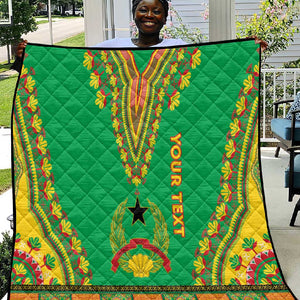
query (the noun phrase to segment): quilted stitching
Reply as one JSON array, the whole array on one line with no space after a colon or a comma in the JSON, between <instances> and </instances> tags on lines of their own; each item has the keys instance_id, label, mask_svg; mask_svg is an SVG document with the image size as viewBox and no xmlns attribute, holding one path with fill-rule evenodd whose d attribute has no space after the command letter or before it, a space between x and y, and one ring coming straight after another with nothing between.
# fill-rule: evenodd
<instances>
[{"instance_id":1,"label":"quilted stitching","mask_svg":"<svg viewBox=\"0 0 300 300\"><path fill-rule=\"evenodd\" d=\"M65 48L37 47L28 45L29 56L25 61L25 66L34 66L38 102L43 106L38 112L44 129L49 151L48 155L51 160L55 191L63 208L64 214L76 229L76 235L81 241L93 274L89 273L94 285L114 285L118 284L137 285L170 285L174 286L193 285L194 252L198 247L209 222L213 219L221 190L220 183L222 176L223 157L229 125L232 121L232 112L235 110L239 92L247 75L246 70L248 66L257 62L257 54L251 41L230 44L208 45L201 48L201 72L191 69L190 85L194 87L192 93L188 88L182 92L179 106L173 111L168 110L165 103L157 139L146 183L139 188L141 207L149 206L147 199L159 204L159 208L166 221L170 237L170 247L167 255L171 258L171 268L176 271L168 275L163 268L148 278L136 278L120 268L115 274L111 272L112 252L109 241L112 217L117 206L128 197L128 208L135 205L134 187L128 184L116 145L111 120L111 110L106 108L100 111L95 104L96 92L90 86L90 71L82 67L85 50ZM182 175L184 179L181 187L170 188L170 164L172 160L170 153L170 136L175 136L180 131L182 135ZM146 227L138 222L132 227L132 215L129 210L125 211L124 218L125 238L128 243L132 237L147 238L152 243L155 224L148 209L145 213ZM171 194L177 194L184 190L184 215L186 239L174 234ZM255 228L248 228L248 236L262 240L262 236L254 232L266 232L265 216L262 201L248 216L260 225ZM146 52L138 51L134 52L134 59L142 70L147 66ZM232 278L236 273L231 269L228 256L225 270ZM235 249L230 256L244 254L238 249L243 241L234 245ZM233 212L237 204L233 201L228 203L228 208ZM26 228L32 227L32 219L24 215L27 220ZM226 233L228 226L223 226L220 231L221 235ZM228 293L229 300L237 295ZM249 194L258 188L251 186ZM148 253L139 246L138 251ZM195 48L191 47L188 51L192 52Z\"/></svg>"}]
</instances>

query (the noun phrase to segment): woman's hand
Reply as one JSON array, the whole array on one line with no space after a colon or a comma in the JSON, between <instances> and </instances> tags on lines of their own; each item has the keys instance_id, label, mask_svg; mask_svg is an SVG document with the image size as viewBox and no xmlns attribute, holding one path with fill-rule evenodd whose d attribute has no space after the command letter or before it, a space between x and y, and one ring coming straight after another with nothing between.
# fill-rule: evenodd
<instances>
[{"instance_id":1,"label":"woman's hand","mask_svg":"<svg viewBox=\"0 0 300 300\"><path fill-rule=\"evenodd\" d=\"M254 35L247 38L253 38L255 39L255 43L258 44L262 45L261 46L261 52L263 52L267 49L268 45L268 43L267 42L263 40L258 38L258 37Z\"/></svg>"},{"instance_id":2,"label":"woman's hand","mask_svg":"<svg viewBox=\"0 0 300 300\"><path fill-rule=\"evenodd\" d=\"M22 57L23 50L24 50L27 45L28 40L27 42L27 40L24 40L18 44L16 52L16 56L20 58Z\"/></svg>"}]
</instances>

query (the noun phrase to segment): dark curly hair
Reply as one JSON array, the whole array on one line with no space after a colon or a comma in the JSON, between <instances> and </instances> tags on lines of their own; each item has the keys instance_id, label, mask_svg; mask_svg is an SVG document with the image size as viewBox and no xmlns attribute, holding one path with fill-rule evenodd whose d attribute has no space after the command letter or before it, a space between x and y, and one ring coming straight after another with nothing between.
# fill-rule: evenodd
<instances>
[{"instance_id":1,"label":"dark curly hair","mask_svg":"<svg viewBox=\"0 0 300 300\"><path fill-rule=\"evenodd\" d=\"M167 19L169 8L168 1L166 0L159 0L161 3L164 9L165 14L165 18ZM138 5L142 0L132 0L132 11L133 17L134 17L136 9Z\"/></svg>"}]
</instances>

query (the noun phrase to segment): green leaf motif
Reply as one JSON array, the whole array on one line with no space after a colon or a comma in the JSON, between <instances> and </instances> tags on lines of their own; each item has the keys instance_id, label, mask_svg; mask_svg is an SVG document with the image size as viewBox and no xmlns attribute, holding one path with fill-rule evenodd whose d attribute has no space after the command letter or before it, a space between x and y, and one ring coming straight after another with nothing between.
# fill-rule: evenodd
<instances>
[{"instance_id":1,"label":"green leaf motif","mask_svg":"<svg viewBox=\"0 0 300 300\"><path fill-rule=\"evenodd\" d=\"M245 238L244 240L244 244L242 244L243 249L253 249L255 241L253 238L247 239L249 238Z\"/></svg>"},{"instance_id":2,"label":"green leaf motif","mask_svg":"<svg viewBox=\"0 0 300 300\"><path fill-rule=\"evenodd\" d=\"M234 256L229 258L229 261L231 262L231 266L234 270L235 269L237 268L241 265L239 256L236 254Z\"/></svg>"},{"instance_id":3,"label":"green leaf motif","mask_svg":"<svg viewBox=\"0 0 300 300\"><path fill-rule=\"evenodd\" d=\"M29 242L31 246L29 246L33 249L40 249L42 245L41 244L39 241L39 237L38 239L37 237L33 239L32 236L30 239L29 237Z\"/></svg>"},{"instance_id":4,"label":"green leaf motif","mask_svg":"<svg viewBox=\"0 0 300 300\"><path fill-rule=\"evenodd\" d=\"M53 269L55 266L55 258L48 254L46 254L45 258L44 256L44 260L45 266L49 269Z\"/></svg>"},{"instance_id":5,"label":"green leaf motif","mask_svg":"<svg viewBox=\"0 0 300 300\"><path fill-rule=\"evenodd\" d=\"M263 234L263 238L266 240L270 240L269 235L267 234Z\"/></svg>"}]
</instances>

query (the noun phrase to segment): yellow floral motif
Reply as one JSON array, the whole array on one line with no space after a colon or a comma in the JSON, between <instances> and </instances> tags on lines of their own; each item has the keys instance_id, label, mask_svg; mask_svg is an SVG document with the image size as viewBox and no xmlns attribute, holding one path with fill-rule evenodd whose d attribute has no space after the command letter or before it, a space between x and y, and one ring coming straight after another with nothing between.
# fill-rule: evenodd
<instances>
[{"instance_id":1,"label":"yellow floral motif","mask_svg":"<svg viewBox=\"0 0 300 300\"><path fill-rule=\"evenodd\" d=\"M26 75L28 74L28 70L23 64L21 72L21 76Z\"/></svg>"},{"instance_id":2,"label":"yellow floral motif","mask_svg":"<svg viewBox=\"0 0 300 300\"><path fill-rule=\"evenodd\" d=\"M112 75L110 78L110 84L114 87L115 87L117 83L117 79L116 75Z\"/></svg>"},{"instance_id":3,"label":"yellow floral motif","mask_svg":"<svg viewBox=\"0 0 300 300\"><path fill-rule=\"evenodd\" d=\"M101 90L97 92L97 100L96 98L95 103L98 107L99 106L100 109L103 109L106 105L106 96L103 90Z\"/></svg>"},{"instance_id":4,"label":"yellow floral motif","mask_svg":"<svg viewBox=\"0 0 300 300\"><path fill-rule=\"evenodd\" d=\"M134 176L132 179L133 185L134 183L137 187L141 182L141 180L138 176Z\"/></svg>"},{"instance_id":5,"label":"yellow floral motif","mask_svg":"<svg viewBox=\"0 0 300 300\"><path fill-rule=\"evenodd\" d=\"M205 285L205 284L201 279L199 276L197 279L196 277L196 281L195 285L201 286L199 285Z\"/></svg>"},{"instance_id":6,"label":"yellow floral motif","mask_svg":"<svg viewBox=\"0 0 300 300\"><path fill-rule=\"evenodd\" d=\"M106 63L108 59L108 55L106 51L102 51L101 53L101 57L102 61L104 61Z\"/></svg>"},{"instance_id":7,"label":"yellow floral motif","mask_svg":"<svg viewBox=\"0 0 300 300\"><path fill-rule=\"evenodd\" d=\"M30 93L32 93L35 85L35 79L34 81L30 75L29 77L28 75L27 80L25 80L25 89Z\"/></svg>"},{"instance_id":8,"label":"yellow floral motif","mask_svg":"<svg viewBox=\"0 0 300 300\"><path fill-rule=\"evenodd\" d=\"M42 154L46 154L47 150L48 143L47 142L41 134L38 138L38 142L37 145L36 145L38 149Z\"/></svg>"},{"instance_id":9,"label":"yellow floral motif","mask_svg":"<svg viewBox=\"0 0 300 300\"><path fill-rule=\"evenodd\" d=\"M108 63L106 66L106 73L111 75L113 72L113 67L111 63Z\"/></svg>"},{"instance_id":10,"label":"yellow floral motif","mask_svg":"<svg viewBox=\"0 0 300 300\"><path fill-rule=\"evenodd\" d=\"M241 123L239 119L237 118L236 117L230 125L231 133L232 137L236 137L239 133L241 129L240 130Z\"/></svg>"},{"instance_id":11,"label":"yellow floral motif","mask_svg":"<svg viewBox=\"0 0 300 300\"><path fill-rule=\"evenodd\" d=\"M122 138L121 134L118 133L116 137L118 138L116 138L116 142L120 148L121 147L123 146L123 136Z\"/></svg>"},{"instance_id":12,"label":"yellow floral motif","mask_svg":"<svg viewBox=\"0 0 300 300\"><path fill-rule=\"evenodd\" d=\"M23 265L24 264L15 264L13 268L14 268L16 276L25 275L27 272Z\"/></svg>"},{"instance_id":13,"label":"yellow floral motif","mask_svg":"<svg viewBox=\"0 0 300 300\"><path fill-rule=\"evenodd\" d=\"M35 132L38 133L41 131L42 121L38 116L39 115L34 115L32 119L31 120L32 126Z\"/></svg>"},{"instance_id":14,"label":"yellow floral motif","mask_svg":"<svg viewBox=\"0 0 300 300\"><path fill-rule=\"evenodd\" d=\"M145 160L147 164L151 159L152 157L152 153L150 149L148 149L145 154Z\"/></svg>"},{"instance_id":15,"label":"yellow floral motif","mask_svg":"<svg viewBox=\"0 0 300 300\"><path fill-rule=\"evenodd\" d=\"M170 73L171 74L173 74L177 72L178 64L179 63L175 62L171 64Z\"/></svg>"},{"instance_id":16,"label":"yellow floral motif","mask_svg":"<svg viewBox=\"0 0 300 300\"><path fill-rule=\"evenodd\" d=\"M82 283L82 285L93 285L90 283L90 279L86 277L85 277Z\"/></svg>"},{"instance_id":17,"label":"yellow floral motif","mask_svg":"<svg viewBox=\"0 0 300 300\"><path fill-rule=\"evenodd\" d=\"M182 75L181 73L181 77L179 81L181 91L182 90L184 89L184 88L189 86L190 85L190 81L189 80L191 77L191 73L186 70Z\"/></svg>"},{"instance_id":18,"label":"yellow floral motif","mask_svg":"<svg viewBox=\"0 0 300 300\"><path fill-rule=\"evenodd\" d=\"M152 127L152 129L155 134L159 129L159 121L157 119L153 122Z\"/></svg>"},{"instance_id":19,"label":"yellow floral motif","mask_svg":"<svg viewBox=\"0 0 300 300\"><path fill-rule=\"evenodd\" d=\"M62 215L62 209L61 205L55 202L53 202L52 205L52 212L53 216L55 216L57 220L60 219L61 219Z\"/></svg>"},{"instance_id":20,"label":"yellow floral motif","mask_svg":"<svg viewBox=\"0 0 300 300\"><path fill-rule=\"evenodd\" d=\"M32 283L31 279L30 278L26 278L24 282L22 282L22 284L27 285L31 285Z\"/></svg>"},{"instance_id":21,"label":"yellow floral motif","mask_svg":"<svg viewBox=\"0 0 300 300\"><path fill-rule=\"evenodd\" d=\"M175 90L172 94L169 101L169 108L172 112L176 107L178 107L180 103L179 97L180 99L180 94L179 92Z\"/></svg>"},{"instance_id":22,"label":"yellow floral motif","mask_svg":"<svg viewBox=\"0 0 300 300\"><path fill-rule=\"evenodd\" d=\"M44 188L44 192L47 199L51 201L53 198L55 191L54 187L53 186L51 181L47 181L45 186Z\"/></svg>"},{"instance_id":23,"label":"yellow floral motif","mask_svg":"<svg viewBox=\"0 0 300 300\"><path fill-rule=\"evenodd\" d=\"M117 101L116 100L118 99L119 95L119 88L117 87L115 87L112 93L113 100Z\"/></svg>"},{"instance_id":24,"label":"yellow floral motif","mask_svg":"<svg viewBox=\"0 0 300 300\"><path fill-rule=\"evenodd\" d=\"M253 87L253 76L250 74L248 77L248 79L245 79L243 83L245 87L244 88L244 92L247 94L249 94L251 91Z\"/></svg>"},{"instance_id":25,"label":"yellow floral motif","mask_svg":"<svg viewBox=\"0 0 300 300\"><path fill-rule=\"evenodd\" d=\"M203 260L201 256L198 256L196 261L194 261L194 266L196 267L196 271L199 275L200 274L204 271L202 270L205 270L205 266Z\"/></svg>"},{"instance_id":26,"label":"yellow floral motif","mask_svg":"<svg viewBox=\"0 0 300 300\"><path fill-rule=\"evenodd\" d=\"M152 134L149 139L149 146L152 147L154 146L156 142L155 138L156 137Z\"/></svg>"},{"instance_id":27,"label":"yellow floral motif","mask_svg":"<svg viewBox=\"0 0 300 300\"><path fill-rule=\"evenodd\" d=\"M118 107L116 103L113 103L112 108L111 106L111 111L114 116L116 116L118 111Z\"/></svg>"},{"instance_id":28,"label":"yellow floral motif","mask_svg":"<svg viewBox=\"0 0 300 300\"><path fill-rule=\"evenodd\" d=\"M207 237L205 238L204 239L199 241L200 251L203 254L205 254L210 251L210 243L211 243L209 239Z\"/></svg>"},{"instance_id":29,"label":"yellow floral motif","mask_svg":"<svg viewBox=\"0 0 300 300\"><path fill-rule=\"evenodd\" d=\"M272 274L274 276L276 276L278 272L278 268L276 264L267 265L269 264L265 265L264 274L267 275L271 276L272 278Z\"/></svg>"},{"instance_id":30,"label":"yellow floral motif","mask_svg":"<svg viewBox=\"0 0 300 300\"><path fill-rule=\"evenodd\" d=\"M232 174L232 166L230 162L228 161L227 160L224 164L224 165L221 170L223 174L224 179L226 180L230 179L230 178Z\"/></svg>"},{"instance_id":31,"label":"yellow floral motif","mask_svg":"<svg viewBox=\"0 0 300 300\"><path fill-rule=\"evenodd\" d=\"M257 75L256 76L260 75L259 74L259 64L254 66L254 71Z\"/></svg>"},{"instance_id":32,"label":"yellow floral motif","mask_svg":"<svg viewBox=\"0 0 300 300\"><path fill-rule=\"evenodd\" d=\"M158 93L158 100L161 101L162 101L165 95L164 89L163 88L159 88Z\"/></svg>"},{"instance_id":33,"label":"yellow floral motif","mask_svg":"<svg viewBox=\"0 0 300 300\"><path fill-rule=\"evenodd\" d=\"M237 110L236 111L239 116L241 116L244 112L246 109L246 101L247 101L246 97L242 96L237 102L236 104L237 108Z\"/></svg>"},{"instance_id":34,"label":"yellow floral motif","mask_svg":"<svg viewBox=\"0 0 300 300\"><path fill-rule=\"evenodd\" d=\"M124 163L125 162L128 160L128 155L125 149L121 149L121 155L120 156Z\"/></svg>"},{"instance_id":35,"label":"yellow floral motif","mask_svg":"<svg viewBox=\"0 0 300 300\"><path fill-rule=\"evenodd\" d=\"M78 268L85 274L88 272L89 261L84 257L82 255L79 260Z\"/></svg>"},{"instance_id":36,"label":"yellow floral motif","mask_svg":"<svg viewBox=\"0 0 300 300\"><path fill-rule=\"evenodd\" d=\"M70 222L66 220L62 220L60 224L62 233L63 235L68 236L72 234L72 229L71 224Z\"/></svg>"},{"instance_id":37,"label":"yellow floral motif","mask_svg":"<svg viewBox=\"0 0 300 300\"><path fill-rule=\"evenodd\" d=\"M98 89L99 87L100 76L97 71L95 71L91 73L90 78L91 79L90 82L90 86L96 88L94 89Z\"/></svg>"},{"instance_id":38,"label":"yellow floral motif","mask_svg":"<svg viewBox=\"0 0 300 300\"><path fill-rule=\"evenodd\" d=\"M27 104L27 106L30 112L32 113L36 111L37 107L38 101L35 97L34 95L30 95L30 96L27 101L28 101ZM17 99L19 102L20 97L18 95L19 98Z\"/></svg>"},{"instance_id":39,"label":"yellow floral motif","mask_svg":"<svg viewBox=\"0 0 300 300\"><path fill-rule=\"evenodd\" d=\"M71 248L72 251L77 255L81 253L82 249L81 245L81 241L76 238L77 237L72 237Z\"/></svg>"},{"instance_id":40,"label":"yellow floral motif","mask_svg":"<svg viewBox=\"0 0 300 300\"><path fill-rule=\"evenodd\" d=\"M156 116L159 117L160 117L160 116L162 112L162 108L161 104L158 104L155 111L156 111Z\"/></svg>"},{"instance_id":41,"label":"yellow floral motif","mask_svg":"<svg viewBox=\"0 0 300 300\"><path fill-rule=\"evenodd\" d=\"M261 280L261 284L266 285L270 285L270 284L267 279L263 278Z\"/></svg>"},{"instance_id":42,"label":"yellow floral motif","mask_svg":"<svg viewBox=\"0 0 300 300\"><path fill-rule=\"evenodd\" d=\"M85 54L84 52L84 60L83 64L88 70L92 70L91 69L93 66L93 57L90 52L86 52Z\"/></svg>"},{"instance_id":43,"label":"yellow floral motif","mask_svg":"<svg viewBox=\"0 0 300 300\"><path fill-rule=\"evenodd\" d=\"M184 59L184 50L182 49L181 48L178 52L177 58L179 62Z\"/></svg>"},{"instance_id":44,"label":"yellow floral motif","mask_svg":"<svg viewBox=\"0 0 300 300\"><path fill-rule=\"evenodd\" d=\"M168 74L164 77L163 82L163 86L165 87L169 85L170 83L170 75Z\"/></svg>"},{"instance_id":45,"label":"yellow floral motif","mask_svg":"<svg viewBox=\"0 0 300 300\"><path fill-rule=\"evenodd\" d=\"M52 169L52 166L49 161L48 158L44 158L42 162L42 166L41 168L43 172L44 172L46 177L49 177Z\"/></svg>"},{"instance_id":46,"label":"yellow floral motif","mask_svg":"<svg viewBox=\"0 0 300 300\"><path fill-rule=\"evenodd\" d=\"M139 278L149 277L149 273L153 267L153 262L147 255L139 254L137 255L133 255L133 256L128 262L128 267L133 271L134 277L141 277Z\"/></svg>"},{"instance_id":47,"label":"yellow floral motif","mask_svg":"<svg viewBox=\"0 0 300 300\"><path fill-rule=\"evenodd\" d=\"M220 205L216 207L216 216L218 220L223 220L227 215L227 211L226 213L227 208L225 204L223 203L220 204Z\"/></svg>"},{"instance_id":48,"label":"yellow floral motif","mask_svg":"<svg viewBox=\"0 0 300 300\"><path fill-rule=\"evenodd\" d=\"M219 232L220 227L219 223L215 220L213 221L208 223L208 228L209 228L207 232L209 236L213 237L217 235Z\"/></svg>"},{"instance_id":49,"label":"yellow floral motif","mask_svg":"<svg viewBox=\"0 0 300 300\"><path fill-rule=\"evenodd\" d=\"M233 140L229 140L227 145L225 147L226 152L226 156L229 158L231 158L235 155L236 149L236 145L234 141Z\"/></svg>"},{"instance_id":50,"label":"yellow floral motif","mask_svg":"<svg viewBox=\"0 0 300 300\"><path fill-rule=\"evenodd\" d=\"M231 187L228 183L224 183L222 187L221 194L225 202L227 202L231 200L232 190L231 192Z\"/></svg>"},{"instance_id":51,"label":"yellow floral motif","mask_svg":"<svg viewBox=\"0 0 300 300\"><path fill-rule=\"evenodd\" d=\"M120 123L118 119L116 118L114 118L113 123L113 125L112 125L115 131L118 132L120 128Z\"/></svg>"},{"instance_id":52,"label":"yellow floral motif","mask_svg":"<svg viewBox=\"0 0 300 300\"><path fill-rule=\"evenodd\" d=\"M199 49L195 49L191 57L191 61L190 64L192 67L192 69L195 69L197 66L198 65L202 64L201 63L201 58L200 60L201 52Z\"/></svg>"},{"instance_id":53,"label":"yellow floral motif","mask_svg":"<svg viewBox=\"0 0 300 300\"><path fill-rule=\"evenodd\" d=\"M146 165L142 165L144 166L141 168L141 176L144 178L148 173L148 169Z\"/></svg>"},{"instance_id":54,"label":"yellow floral motif","mask_svg":"<svg viewBox=\"0 0 300 300\"><path fill-rule=\"evenodd\" d=\"M132 175L132 169L128 163L125 168L125 172L128 176L129 177L133 176Z\"/></svg>"}]
</instances>

